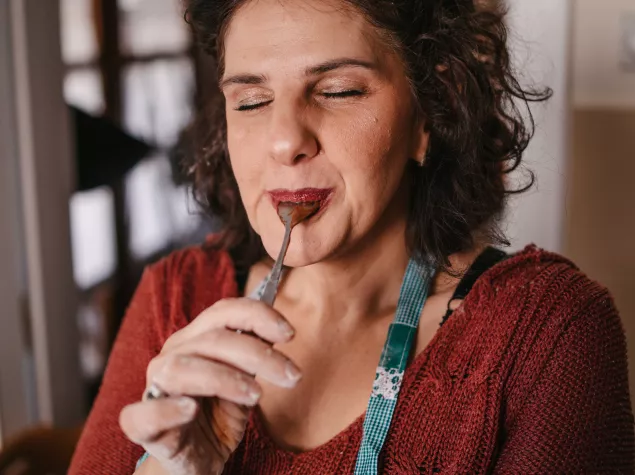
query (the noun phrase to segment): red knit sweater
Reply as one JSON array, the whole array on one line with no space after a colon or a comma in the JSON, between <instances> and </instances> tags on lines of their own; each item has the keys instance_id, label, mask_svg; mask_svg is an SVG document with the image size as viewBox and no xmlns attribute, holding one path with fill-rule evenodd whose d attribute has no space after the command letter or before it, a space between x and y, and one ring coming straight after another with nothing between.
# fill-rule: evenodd
<instances>
[{"instance_id":1,"label":"red knit sweater","mask_svg":"<svg viewBox=\"0 0 635 475\"><path fill-rule=\"evenodd\" d=\"M530 246L522 252L490 269L478 280L463 303L407 369L396 412L381 459L385 474L467 474L487 473L504 474L633 473L635 448L634 422L629 398L625 336L617 313L608 291L579 272L568 260ZM225 253L195 249L178 252L148 269L132 302L111 355L101 391L89 417L70 470L70 475L130 475L143 450L125 439L117 423L121 407L139 399L144 388L146 365L160 350L167 337L219 299L238 294L232 263ZM295 454L279 449L267 435L254 412L243 441L226 466L226 474L352 474L362 433L362 416L327 443L311 451Z\"/></svg>"}]
</instances>

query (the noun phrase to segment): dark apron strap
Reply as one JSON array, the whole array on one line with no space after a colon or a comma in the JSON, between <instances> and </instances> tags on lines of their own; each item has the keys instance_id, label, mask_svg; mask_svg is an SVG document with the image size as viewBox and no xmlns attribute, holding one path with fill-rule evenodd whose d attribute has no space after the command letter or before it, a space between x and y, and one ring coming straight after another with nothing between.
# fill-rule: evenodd
<instances>
[{"instance_id":1,"label":"dark apron strap","mask_svg":"<svg viewBox=\"0 0 635 475\"><path fill-rule=\"evenodd\" d=\"M446 313L443 318L441 324L442 325L446 322L453 312L449 305L455 300L464 300L476 282L481 276L485 272L495 265L507 258L508 254L501 250L492 247L488 247L480 254L472 264L459 283L452 297L448 302Z\"/></svg>"}]
</instances>

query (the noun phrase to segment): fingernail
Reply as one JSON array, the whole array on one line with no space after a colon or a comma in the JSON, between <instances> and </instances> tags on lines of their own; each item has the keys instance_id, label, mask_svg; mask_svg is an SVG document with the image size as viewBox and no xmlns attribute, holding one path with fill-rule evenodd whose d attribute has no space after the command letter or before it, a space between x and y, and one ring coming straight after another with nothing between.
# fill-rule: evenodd
<instances>
[{"instance_id":1,"label":"fingernail","mask_svg":"<svg viewBox=\"0 0 635 475\"><path fill-rule=\"evenodd\" d=\"M302 376L302 374L300 370L293 363L289 362L286 365L285 372L288 379L295 382L299 380Z\"/></svg>"},{"instance_id":2,"label":"fingernail","mask_svg":"<svg viewBox=\"0 0 635 475\"><path fill-rule=\"evenodd\" d=\"M240 388L241 392L245 393L252 403L253 401L254 405L261 397L261 393L259 389L252 384L244 380L240 380Z\"/></svg>"},{"instance_id":3,"label":"fingernail","mask_svg":"<svg viewBox=\"0 0 635 475\"><path fill-rule=\"evenodd\" d=\"M259 400L261 396L261 393L257 390L253 388L248 391L248 396L254 405L255 404L259 401Z\"/></svg>"},{"instance_id":4,"label":"fingernail","mask_svg":"<svg viewBox=\"0 0 635 475\"><path fill-rule=\"evenodd\" d=\"M179 408L184 415L192 415L196 411L197 407L196 402L192 399L188 397L182 397L177 400L177 404Z\"/></svg>"},{"instance_id":5,"label":"fingernail","mask_svg":"<svg viewBox=\"0 0 635 475\"><path fill-rule=\"evenodd\" d=\"M286 337L290 337L294 335L295 333L294 329L284 320L280 319L278 322L279 327L282 332Z\"/></svg>"},{"instance_id":6,"label":"fingernail","mask_svg":"<svg viewBox=\"0 0 635 475\"><path fill-rule=\"evenodd\" d=\"M241 387L249 400L249 404L254 405L258 402L261 396L261 393L259 389L250 384L245 383L244 387Z\"/></svg>"}]
</instances>

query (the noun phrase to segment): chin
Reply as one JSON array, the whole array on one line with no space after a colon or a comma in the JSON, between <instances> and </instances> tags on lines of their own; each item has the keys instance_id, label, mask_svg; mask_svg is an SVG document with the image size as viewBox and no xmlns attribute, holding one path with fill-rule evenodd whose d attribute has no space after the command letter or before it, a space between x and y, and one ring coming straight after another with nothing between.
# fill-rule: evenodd
<instances>
[{"instance_id":1,"label":"chin","mask_svg":"<svg viewBox=\"0 0 635 475\"><path fill-rule=\"evenodd\" d=\"M325 259L328 255L327 253L323 252L318 248L302 243L296 243L290 245L289 249L285 257L284 264L286 266L296 268L309 266Z\"/></svg>"},{"instance_id":2,"label":"chin","mask_svg":"<svg viewBox=\"0 0 635 475\"><path fill-rule=\"evenodd\" d=\"M333 233L329 233L328 239L321 239L319 235L319 229L309 229L317 227L312 226L308 229L301 224L292 231L290 244L285 256L284 265L290 267L305 267L327 259L332 254L330 251L335 245ZM280 231L276 229L261 235L262 241L267 254L274 260L278 257L283 238L284 229L281 227Z\"/></svg>"}]
</instances>

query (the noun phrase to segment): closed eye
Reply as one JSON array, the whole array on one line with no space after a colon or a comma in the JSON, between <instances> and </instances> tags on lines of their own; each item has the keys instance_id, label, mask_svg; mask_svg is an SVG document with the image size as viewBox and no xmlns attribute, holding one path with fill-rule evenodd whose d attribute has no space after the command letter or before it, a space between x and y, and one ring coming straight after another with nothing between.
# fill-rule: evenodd
<instances>
[{"instance_id":1,"label":"closed eye","mask_svg":"<svg viewBox=\"0 0 635 475\"><path fill-rule=\"evenodd\" d=\"M360 96L364 94L364 91L358 90L345 90L347 91L331 92L325 92L321 93L321 95L327 98L344 98L349 97Z\"/></svg>"},{"instance_id":2,"label":"closed eye","mask_svg":"<svg viewBox=\"0 0 635 475\"><path fill-rule=\"evenodd\" d=\"M359 90L345 90L347 91L329 92L323 92L319 94L325 98L334 99L339 99L351 97L361 96L365 94L365 91ZM273 102L272 100L256 103L240 105L234 109L239 112L255 110L266 106Z\"/></svg>"},{"instance_id":3,"label":"closed eye","mask_svg":"<svg viewBox=\"0 0 635 475\"><path fill-rule=\"evenodd\" d=\"M239 111L246 111L255 110L263 107L269 104L274 101L269 100L271 101L265 101L257 103L247 104L241 105L235 108L234 110Z\"/></svg>"}]
</instances>

